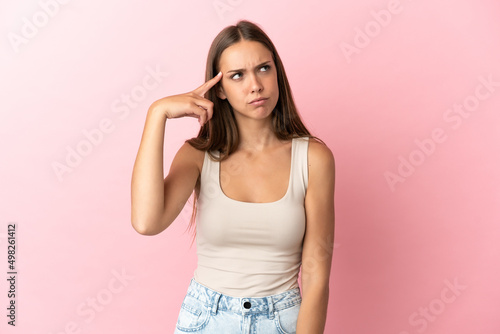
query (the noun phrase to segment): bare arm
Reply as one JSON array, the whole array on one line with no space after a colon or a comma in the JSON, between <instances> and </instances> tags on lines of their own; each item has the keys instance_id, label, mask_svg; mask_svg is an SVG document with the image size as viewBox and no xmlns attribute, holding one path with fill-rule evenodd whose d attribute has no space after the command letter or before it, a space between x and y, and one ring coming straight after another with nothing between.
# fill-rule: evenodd
<instances>
[{"instance_id":1,"label":"bare arm","mask_svg":"<svg viewBox=\"0 0 500 334\"><path fill-rule=\"evenodd\" d=\"M141 141L133 170L131 186L131 222L135 230L141 234L148 235L155 235L166 229L175 219L182 209L193 190L200 172L200 158L203 153L195 149L186 143L181 147L174 158L169 173L164 180L163 151L163 144L167 119L187 116L199 118L200 124L207 122L213 114L213 103L202 96L221 79L220 74L189 93L167 97L154 102L149 108Z\"/></svg>"},{"instance_id":2,"label":"bare arm","mask_svg":"<svg viewBox=\"0 0 500 334\"><path fill-rule=\"evenodd\" d=\"M309 168L309 182L305 200L306 216L306 230L303 247L302 260L302 270L301 277L303 298L298 317L296 334L323 334L326 322L329 297L329 285L334 239L334 196L335 178L335 161L333 155L328 147L318 142L310 141L308 154Z\"/></svg>"},{"instance_id":3,"label":"bare arm","mask_svg":"<svg viewBox=\"0 0 500 334\"><path fill-rule=\"evenodd\" d=\"M134 229L141 234L157 234L169 226L158 226L152 230L151 225L159 221L164 209L163 164L163 143L167 117L164 113L155 112L154 104L149 108L139 149L133 169L131 189L132 203L132 214L131 218Z\"/></svg>"}]
</instances>

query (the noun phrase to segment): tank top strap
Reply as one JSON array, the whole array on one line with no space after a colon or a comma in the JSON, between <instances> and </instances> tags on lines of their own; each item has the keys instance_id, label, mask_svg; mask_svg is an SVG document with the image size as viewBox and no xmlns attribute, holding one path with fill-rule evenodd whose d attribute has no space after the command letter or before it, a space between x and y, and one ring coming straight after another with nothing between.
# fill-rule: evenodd
<instances>
[{"instance_id":1,"label":"tank top strap","mask_svg":"<svg viewBox=\"0 0 500 334\"><path fill-rule=\"evenodd\" d=\"M204 159L200 177L201 181L199 204L202 207L206 200L208 202L220 196L221 192L219 187L219 183L218 162L214 161L210 156L208 151L205 151ZM212 151L213 155L217 157L219 156L219 151Z\"/></svg>"},{"instance_id":2,"label":"tank top strap","mask_svg":"<svg viewBox=\"0 0 500 334\"><path fill-rule=\"evenodd\" d=\"M296 194L300 196L304 196L308 185L308 156L307 158L308 151L309 137L298 137L293 139L292 144L293 145L292 152L294 153L292 156L292 170L293 174L292 179L292 185Z\"/></svg>"}]
</instances>

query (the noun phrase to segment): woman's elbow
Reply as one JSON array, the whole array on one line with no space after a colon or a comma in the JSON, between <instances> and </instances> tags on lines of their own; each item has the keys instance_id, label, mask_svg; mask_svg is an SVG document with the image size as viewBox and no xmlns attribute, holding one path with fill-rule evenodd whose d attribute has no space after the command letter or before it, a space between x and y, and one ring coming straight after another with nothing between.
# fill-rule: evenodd
<instances>
[{"instance_id":1,"label":"woman's elbow","mask_svg":"<svg viewBox=\"0 0 500 334\"><path fill-rule=\"evenodd\" d=\"M136 232L137 232L142 235L151 236L159 234L159 233L164 230L158 228L158 224L154 224L146 221L138 221L132 220L132 226Z\"/></svg>"}]
</instances>

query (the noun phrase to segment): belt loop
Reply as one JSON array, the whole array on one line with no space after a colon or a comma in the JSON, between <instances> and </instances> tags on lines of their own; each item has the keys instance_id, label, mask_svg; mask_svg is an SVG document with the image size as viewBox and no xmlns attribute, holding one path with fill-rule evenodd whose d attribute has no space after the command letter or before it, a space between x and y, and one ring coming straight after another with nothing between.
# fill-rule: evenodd
<instances>
[{"instance_id":1,"label":"belt loop","mask_svg":"<svg viewBox=\"0 0 500 334\"><path fill-rule=\"evenodd\" d=\"M269 312L268 316L270 320L274 319L274 307L273 300L271 296L267 296L269 297L266 297L268 302L268 308Z\"/></svg>"},{"instance_id":2,"label":"belt loop","mask_svg":"<svg viewBox=\"0 0 500 334\"><path fill-rule=\"evenodd\" d=\"M222 293L216 292L212 301L211 313L212 315L213 316L217 314L218 306L219 301Z\"/></svg>"}]
</instances>

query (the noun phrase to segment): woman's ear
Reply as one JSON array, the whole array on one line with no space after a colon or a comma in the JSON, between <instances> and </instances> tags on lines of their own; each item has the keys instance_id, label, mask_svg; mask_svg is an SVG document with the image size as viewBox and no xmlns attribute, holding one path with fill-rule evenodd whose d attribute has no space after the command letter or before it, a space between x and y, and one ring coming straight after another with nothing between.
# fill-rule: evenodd
<instances>
[{"instance_id":1,"label":"woman's ear","mask_svg":"<svg viewBox=\"0 0 500 334\"><path fill-rule=\"evenodd\" d=\"M224 99L223 100L227 98L224 91L222 87L222 85L218 85L217 90L217 95L220 99Z\"/></svg>"}]
</instances>

